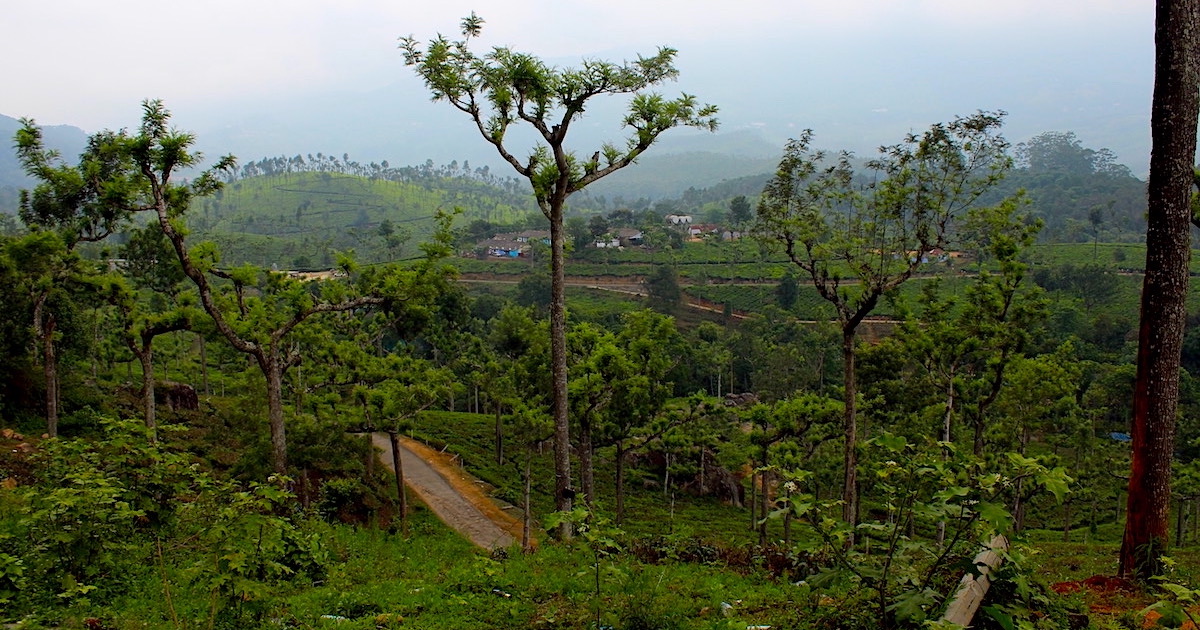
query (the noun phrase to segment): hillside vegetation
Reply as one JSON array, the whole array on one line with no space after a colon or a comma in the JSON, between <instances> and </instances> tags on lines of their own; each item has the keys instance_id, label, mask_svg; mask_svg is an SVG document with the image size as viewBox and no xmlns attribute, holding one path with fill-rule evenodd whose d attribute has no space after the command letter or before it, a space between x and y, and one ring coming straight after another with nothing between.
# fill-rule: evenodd
<instances>
[{"instance_id":1,"label":"hillside vegetation","mask_svg":"<svg viewBox=\"0 0 1200 630\"><path fill-rule=\"evenodd\" d=\"M415 255L417 243L427 240L434 227L434 214L439 210L463 209L459 222L480 219L502 223L520 223L536 211L529 196L465 177L430 176L409 181L394 181L375 177L325 172L300 172L257 176L232 182L217 196L197 202L191 225L197 236L215 241L221 248L227 261L288 268L330 267L336 252L354 249L365 261L395 260Z\"/></svg>"},{"instance_id":2,"label":"hillside vegetation","mask_svg":"<svg viewBox=\"0 0 1200 630\"><path fill-rule=\"evenodd\" d=\"M657 628L923 629L935 626L959 577L973 570L972 557L1003 534L1015 541L975 628L1129 628L1156 593L1109 608L1048 583L1111 570L1126 503L1134 351L1142 247L1101 241L1033 244L1040 224L1019 201L981 208L943 241L860 241L864 214L886 222L921 212L871 215L881 207L865 196L842 208L858 179L830 180L824 215L803 214L772 224L770 214L813 205L792 199L754 215L748 194L723 203L712 191L691 190L681 202L729 214L726 226L663 220L660 210L581 206L565 221L572 248L563 322L570 435L552 446L551 281L540 236L497 254L475 244L541 217L516 182L465 165L397 167L321 155L261 160L184 181L169 178L176 148L192 141L169 131L163 104L149 101L140 135L100 137L79 167L47 165L24 231L0 237L0 349L0 581L0 623L69 628ZM520 547L477 553L406 498L402 466L388 472L374 444L386 434L420 438L475 475L530 525ZM1183 346L1172 545L1175 595L1195 598L1200 475L1200 341L1194 331ZM779 227L822 225L825 257L806 266L793 245L735 235L752 224L760 237ZM140 165L101 187L86 178L114 154ZM83 182L93 204L64 204L63 183ZM36 133L25 129L24 157L45 157ZM290 274L269 269L333 266L336 273ZM882 232L919 234L931 225L898 223ZM117 242L89 243L133 225ZM369 265L335 254L350 249Z\"/></svg>"}]
</instances>

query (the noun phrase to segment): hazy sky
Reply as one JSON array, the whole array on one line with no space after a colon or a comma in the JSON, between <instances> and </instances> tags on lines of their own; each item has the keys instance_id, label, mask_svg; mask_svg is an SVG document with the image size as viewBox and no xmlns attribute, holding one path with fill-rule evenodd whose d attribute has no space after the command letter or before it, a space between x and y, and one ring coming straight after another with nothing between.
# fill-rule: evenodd
<instances>
[{"instance_id":1,"label":"hazy sky","mask_svg":"<svg viewBox=\"0 0 1200 630\"><path fill-rule=\"evenodd\" d=\"M452 115L445 104L431 104L396 48L398 36L412 34L424 41L439 31L456 36L459 19L473 10L486 20L483 45L509 45L568 65L581 57L626 58L664 44L679 49L680 83L662 88L670 94L684 89L722 107L723 131L757 128L772 142L812 126L819 141L860 150L898 141L904 132L982 108L1010 111L1008 135L1017 141L1045 130L1074 130L1088 147L1110 147L1139 173L1148 159L1148 120L1153 54L1153 2L1149 0L608 0L494 0L418 2L399 0L18 0L5 7L0 33L0 114L33 117L41 124L71 124L91 131L136 125L142 98L164 98L180 126L259 154L361 151L404 161L407 147L437 147L427 136ZM347 118L337 123L317 124L315 116ZM363 126L377 126L376 138L364 138Z\"/></svg>"}]
</instances>

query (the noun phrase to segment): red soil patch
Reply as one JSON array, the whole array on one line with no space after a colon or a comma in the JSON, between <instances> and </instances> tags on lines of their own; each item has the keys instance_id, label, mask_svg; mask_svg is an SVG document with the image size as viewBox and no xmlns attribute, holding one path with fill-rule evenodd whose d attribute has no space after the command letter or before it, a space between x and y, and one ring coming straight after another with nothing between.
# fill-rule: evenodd
<instances>
[{"instance_id":1,"label":"red soil patch","mask_svg":"<svg viewBox=\"0 0 1200 630\"><path fill-rule=\"evenodd\" d=\"M1126 595L1135 595L1141 592L1140 588L1128 579L1110 576L1096 575L1081 581L1072 581L1055 583L1050 588L1060 594L1071 593L1086 590L1093 593L1102 594L1122 593Z\"/></svg>"},{"instance_id":2,"label":"red soil patch","mask_svg":"<svg viewBox=\"0 0 1200 630\"><path fill-rule=\"evenodd\" d=\"M1113 616L1140 611L1154 602L1154 597L1148 594L1135 583L1127 579L1112 576L1096 575L1083 580L1062 582L1051 584L1051 589L1060 594L1083 592L1091 613L1108 616ZM1154 628L1161 615L1153 610L1144 615L1142 628ZM1185 630L1199 630L1192 622L1186 621L1182 627Z\"/></svg>"}]
</instances>

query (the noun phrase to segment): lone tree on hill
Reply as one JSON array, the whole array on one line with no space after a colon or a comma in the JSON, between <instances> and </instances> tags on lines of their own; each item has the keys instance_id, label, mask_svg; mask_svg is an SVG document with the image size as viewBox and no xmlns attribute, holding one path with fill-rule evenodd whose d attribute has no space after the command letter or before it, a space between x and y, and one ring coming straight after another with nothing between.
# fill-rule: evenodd
<instances>
[{"instance_id":1,"label":"lone tree on hill","mask_svg":"<svg viewBox=\"0 0 1200 630\"><path fill-rule=\"evenodd\" d=\"M1165 551L1169 537L1170 478L1179 390L1179 374L1189 280L1191 205L1200 99L1200 0L1158 0L1156 16L1156 73L1151 116L1152 151L1148 184L1147 253L1142 299L1132 424L1132 457L1126 522L1120 557L1119 574L1147 579L1162 572L1161 553Z\"/></svg>"},{"instance_id":2,"label":"lone tree on hill","mask_svg":"<svg viewBox=\"0 0 1200 630\"><path fill-rule=\"evenodd\" d=\"M955 224L1011 167L1007 141L998 133L1004 113L983 112L934 125L923 134L910 134L901 144L881 148L879 157L869 163L867 176L876 180L863 191L850 163L849 154L841 153L836 160L827 160L823 152L810 150L811 130L787 144L776 175L763 189L754 230L757 237L784 250L789 259L810 278L819 294L833 306L842 332L844 368L844 462L843 521L856 524L858 512L857 446L858 438L855 341L858 325L873 311L882 297L909 279L937 249L946 247Z\"/></svg>"},{"instance_id":3,"label":"lone tree on hill","mask_svg":"<svg viewBox=\"0 0 1200 630\"><path fill-rule=\"evenodd\" d=\"M674 48L661 47L655 55L620 64L586 59L579 68L558 69L532 55L497 46L482 56L470 50L471 39L480 35L484 21L473 13L461 21L462 40L452 41L439 34L423 51L412 35L400 39L405 61L424 80L435 101L446 101L470 117L485 140L523 177L530 181L536 201L551 226L551 293L550 316L552 394L551 412L554 428L556 510L569 511L572 507L567 387L568 383L564 286L564 207L569 196L599 179L633 163L665 131L682 125L715 131L717 107L699 104L693 95L684 94L674 100L644 90L677 77ZM632 131L623 146L604 144L588 158L579 158L565 147L570 125L581 118L589 101L596 96L633 94L622 125ZM531 127L539 139L524 158L509 150L507 133L512 125ZM559 534L570 537L569 525L563 525Z\"/></svg>"}]
</instances>

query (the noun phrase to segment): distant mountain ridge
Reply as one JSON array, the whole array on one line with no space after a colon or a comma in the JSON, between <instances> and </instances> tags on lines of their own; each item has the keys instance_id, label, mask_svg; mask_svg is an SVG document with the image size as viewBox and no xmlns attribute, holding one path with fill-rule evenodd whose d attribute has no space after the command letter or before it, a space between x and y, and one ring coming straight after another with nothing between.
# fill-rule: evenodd
<instances>
[{"instance_id":1,"label":"distant mountain ridge","mask_svg":"<svg viewBox=\"0 0 1200 630\"><path fill-rule=\"evenodd\" d=\"M33 181L24 173L17 158L14 146L14 136L21 127L21 120L0 114L0 138L4 139L5 150L0 151L0 186L28 187ZM88 134L77 127L66 125L56 125L42 127L44 139L47 147L57 151L69 162L74 161L87 145Z\"/></svg>"},{"instance_id":2,"label":"distant mountain ridge","mask_svg":"<svg viewBox=\"0 0 1200 630\"><path fill-rule=\"evenodd\" d=\"M15 133L21 128L21 120L0 114L0 136L4 141L4 149L0 151L0 213L16 213L20 189L31 187L35 182L26 175L17 157L14 146ZM87 144L88 134L81 129L67 125L43 126L43 135L47 147L57 151L69 162L74 161Z\"/></svg>"},{"instance_id":3,"label":"distant mountain ridge","mask_svg":"<svg viewBox=\"0 0 1200 630\"><path fill-rule=\"evenodd\" d=\"M621 199L628 203L644 197L652 201L680 196L690 189L714 188L725 182L746 177L769 174L775 170L778 159L769 157L744 157L728 154L709 152L689 152L647 155L636 164L595 183L587 189L591 195L603 195L612 200Z\"/></svg>"},{"instance_id":4,"label":"distant mountain ridge","mask_svg":"<svg viewBox=\"0 0 1200 630\"><path fill-rule=\"evenodd\" d=\"M666 135L632 165L597 182L571 200L573 208L584 213L605 212L624 207L642 209L660 205L686 212L726 207L728 199L741 194L754 199L775 169L782 150L756 129L748 128L712 134L682 130ZM1144 231L1144 182L1127 174L1077 173L1037 173L1017 168L995 193L1000 195L1027 188L1035 215L1045 219L1044 239L1070 241L1097 239L1128 240ZM257 162L241 158L243 172L243 178L282 168L276 174L294 170L285 164L294 160L305 164L301 170L342 172L374 179L389 171L417 173L429 197L418 204L427 218L437 204L472 205L486 198L479 208L468 208L482 218L499 208L530 210L532 206L527 184L505 164L477 158L487 147L475 137L463 136L461 145L465 150L462 161L450 161L451 166L434 168L432 158L409 166L389 166L387 161L359 164L348 154L340 153L342 166L334 155L316 153L317 162L332 161L331 169L314 162L314 155L265 158ZM233 207L213 201L212 210L224 207L225 223L209 216L214 233L245 233L255 247L268 224L285 225L303 200L292 200L290 206L274 198L283 192L292 197L298 192L277 190L275 185L256 190L257 200L243 198ZM19 190L35 183L23 173L11 144L21 121L0 114L0 135L8 139L8 148L0 151L0 213L16 213ZM70 164L86 147L88 133L72 125L44 126L46 145L60 153ZM354 223L360 232L393 213L366 207L362 218L357 207L350 222L322 222L319 229L330 230ZM414 196L388 192L382 196L384 206ZM479 179L471 186L483 186L468 194L463 177ZM457 144L458 133L447 130L446 144ZM335 210L349 209L353 195L348 195ZM208 149L211 156L228 152L215 144ZM508 210L502 210L505 221L512 220ZM1081 146L1070 149L1096 153Z\"/></svg>"}]
</instances>

